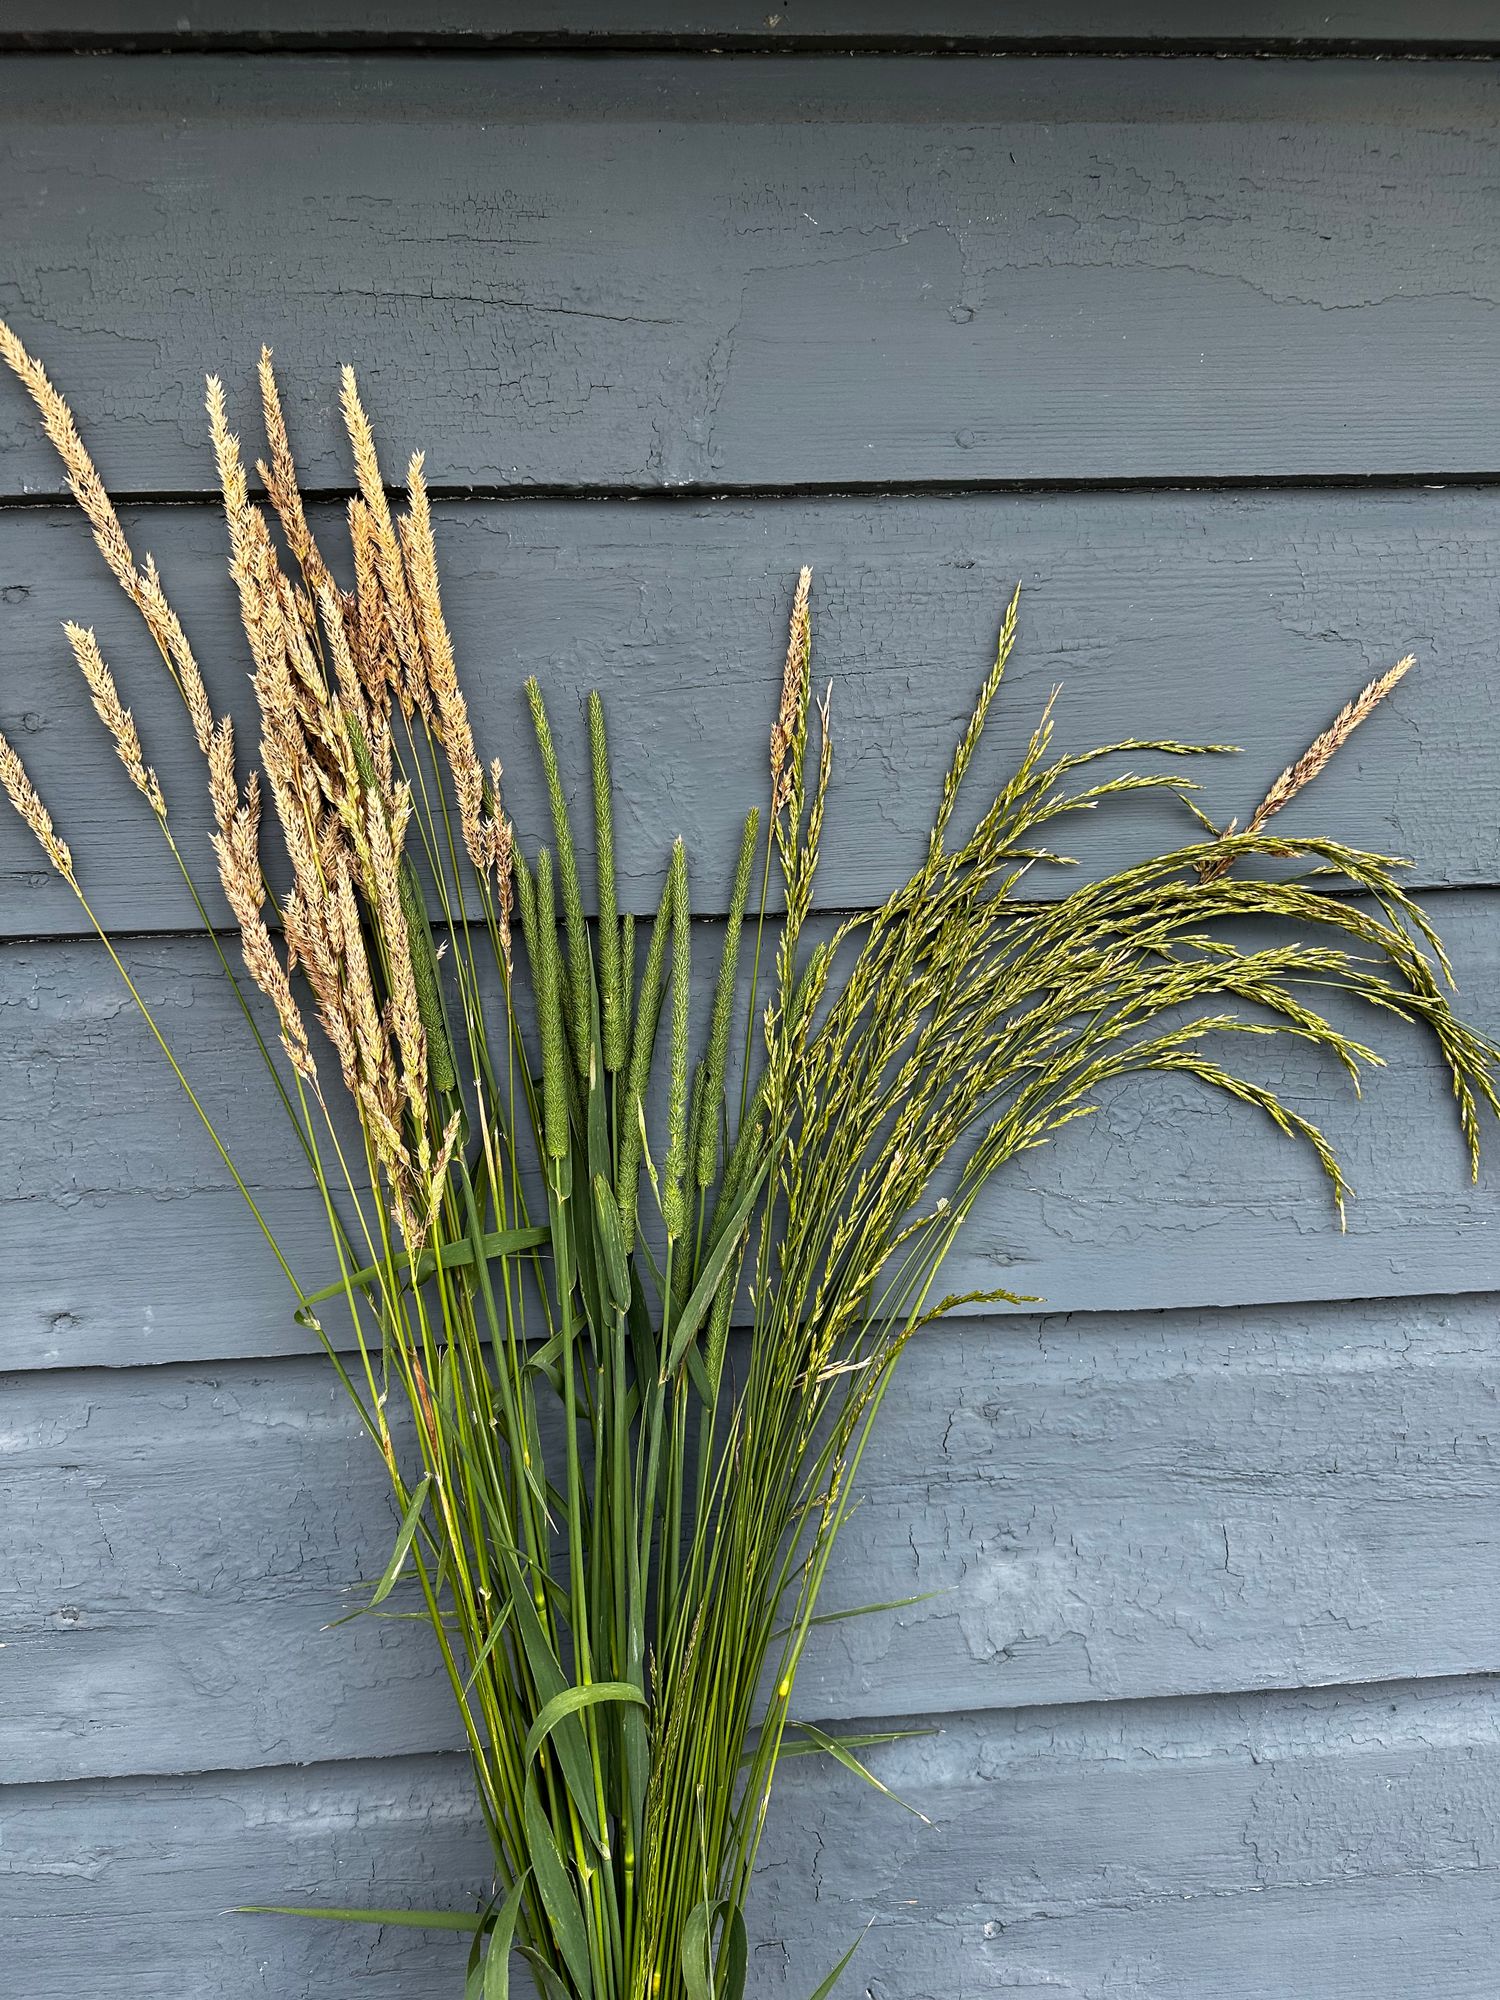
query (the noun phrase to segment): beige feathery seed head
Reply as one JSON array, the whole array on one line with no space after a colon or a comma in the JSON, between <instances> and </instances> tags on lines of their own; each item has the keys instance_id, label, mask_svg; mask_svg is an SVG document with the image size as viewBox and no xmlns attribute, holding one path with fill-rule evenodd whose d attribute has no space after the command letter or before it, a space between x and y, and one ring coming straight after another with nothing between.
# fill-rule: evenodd
<instances>
[{"instance_id":1,"label":"beige feathery seed head","mask_svg":"<svg viewBox=\"0 0 1500 2000\"><path fill-rule=\"evenodd\" d=\"M230 573L239 594L242 624L256 665L262 667L285 646L288 603L283 601L279 560L261 509L250 502L238 437L228 430L222 391L216 376L208 378L207 406L224 513L230 541ZM302 620L294 601L289 602L290 621L300 627Z\"/></svg>"},{"instance_id":2,"label":"beige feathery seed head","mask_svg":"<svg viewBox=\"0 0 1500 2000\"><path fill-rule=\"evenodd\" d=\"M396 1079L382 1027L358 903L348 866L339 864L334 870L325 906L329 935L336 957L337 974L335 984L336 998L348 1018L358 1056L361 1089L373 1092L380 1103L397 1098Z\"/></svg>"},{"instance_id":3,"label":"beige feathery seed head","mask_svg":"<svg viewBox=\"0 0 1500 2000\"><path fill-rule=\"evenodd\" d=\"M181 623L166 597L153 556L147 555L141 577L141 596L135 600L186 702L199 751L206 757L213 728L213 715L203 678Z\"/></svg>"},{"instance_id":4,"label":"beige feathery seed head","mask_svg":"<svg viewBox=\"0 0 1500 2000\"><path fill-rule=\"evenodd\" d=\"M350 364L341 366L341 409L352 450L356 474L362 494L377 521L385 507L385 497L372 430L359 394L355 371Z\"/></svg>"},{"instance_id":5,"label":"beige feathery seed head","mask_svg":"<svg viewBox=\"0 0 1500 2000\"><path fill-rule=\"evenodd\" d=\"M1325 768L1335 753L1415 664L1415 655L1408 655L1370 683L1341 710L1331 725L1315 739L1301 758L1282 772L1252 816L1247 831L1257 831Z\"/></svg>"},{"instance_id":6,"label":"beige feathery seed head","mask_svg":"<svg viewBox=\"0 0 1500 2000\"><path fill-rule=\"evenodd\" d=\"M6 738L0 733L0 782L17 812L30 829L58 873L72 885L76 886L71 853L54 826L50 815L34 787L19 758Z\"/></svg>"},{"instance_id":7,"label":"beige feathery seed head","mask_svg":"<svg viewBox=\"0 0 1500 2000\"><path fill-rule=\"evenodd\" d=\"M1408 655L1364 687L1341 711L1300 757L1277 777L1243 829L1247 835L1256 834L1326 767L1338 750L1415 665L1415 655ZM1228 871L1232 861L1227 857L1201 865L1198 878L1206 882L1217 880ZM1223 832L1231 834L1236 824L1232 820Z\"/></svg>"},{"instance_id":8,"label":"beige feathery seed head","mask_svg":"<svg viewBox=\"0 0 1500 2000\"><path fill-rule=\"evenodd\" d=\"M118 755L132 782L159 819L165 820L167 807L155 771L145 764L137 728L131 710L121 701L115 681L100 652L94 631L66 621L63 626L75 659L89 689L95 711L113 739Z\"/></svg>"},{"instance_id":9,"label":"beige feathery seed head","mask_svg":"<svg viewBox=\"0 0 1500 2000\"><path fill-rule=\"evenodd\" d=\"M39 411L47 435L62 462L72 493L91 525L96 543L112 574L143 617L188 706L200 750L205 754L213 720L202 678L180 624L166 600L153 559L148 556L143 567L137 565L113 505L81 437L67 403L9 326L0 320L0 356L25 387Z\"/></svg>"},{"instance_id":10,"label":"beige feathery seed head","mask_svg":"<svg viewBox=\"0 0 1500 2000\"><path fill-rule=\"evenodd\" d=\"M207 377L206 405L231 553L230 572L240 595L242 622L254 656L259 659L266 644L274 642L268 629L278 621L268 619L267 606L273 592L280 601L280 572L273 543L260 508L250 502L239 437L229 429L222 386L217 376ZM303 622L293 600L290 613L296 622Z\"/></svg>"},{"instance_id":11,"label":"beige feathery seed head","mask_svg":"<svg viewBox=\"0 0 1500 2000\"><path fill-rule=\"evenodd\" d=\"M295 587L279 572L277 577L278 627L282 641L292 703L307 758L328 803L342 814L349 810L359 788L352 743L343 715L328 686L323 664L313 648L309 632L297 609Z\"/></svg>"},{"instance_id":12,"label":"beige feathery seed head","mask_svg":"<svg viewBox=\"0 0 1500 2000\"><path fill-rule=\"evenodd\" d=\"M371 705L388 711L392 692L400 685L394 645L389 636L379 579L375 529L365 502L355 496L348 504L347 516L355 579L353 626L356 638L351 641Z\"/></svg>"},{"instance_id":13,"label":"beige feathery seed head","mask_svg":"<svg viewBox=\"0 0 1500 2000\"><path fill-rule=\"evenodd\" d=\"M233 549L238 558L244 544L249 506L247 482L243 467L239 437L229 429L222 382L217 375L209 375L206 379L205 404L209 419L211 440Z\"/></svg>"},{"instance_id":14,"label":"beige feathery seed head","mask_svg":"<svg viewBox=\"0 0 1500 2000\"><path fill-rule=\"evenodd\" d=\"M138 599L140 577L115 509L81 438L69 406L51 382L41 364L32 357L10 327L0 319L0 355L30 395L41 416L48 437L61 460L72 491L93 530L97 545L117 580L132 598Z\"/></svg>"},{"instance_id":15,"label":"beige feathery seed head","mask_svg":"<svg viewBox=\"0 0 1500 2000\"><path fill-rule=\"evenodd\" d=\"M365 686L358 672L350 646L348 629L344 619L341 600L331 581L325 581L318 591L318 605L322 625L334 671L334 679L341 700L350 713L359 719L368 736L369 717Z\"/></svg>"},{"instance_id":16,"label":"beige feathery seed head","mask_svg":"<svg viewBox=\"0 0 1500 2000\"><path fill-rule=\"evenodd\" d=\"M217 826L222 833L234 818L239 803L235 768L233 721L227 714L216 725L211 738L208 758L210 796ZM255 787L258 801L258 777L252 771L251 782Z\"/></svg>"},{"instance_id":17,"label":"beige feathery seed head","mask_svg":"<svg viewBox=\"0 0 1500 2000\"><path fill-rule=\"evenodd\" d=\"M462 1124L462 1114L456 1110L450 1118L444 1132L430 1178L427 1194L426 1228L430 1230L436 1223L447 1177L457 1146Z\"/></svg>"},{"instance_id":18,"label":"beige feathery seed head","mask_svg":"<svg viewBox=\"0 0 1500 2000\"><path fill-rule=\"evenodd\" d=\"M360 493L372 527L371 546L384 617L401 670L399 692L408 711L426 708L427 693L413 608L409 598L401 548L381 477L372 429L359 397L354 370L346 365L341 372L341 407L350 441Z\"/></svg>"},{"instance_id":19,"label":"beige feathery seed head","mask_svg":"<svg viewBox=\"0 0 1500 2000\"><path fill-rule=\"evenodd\" d=\"M283 661L278 675L270 662L252 680L262 714L261 761L295 880L311 899L322 894L323 871L317 845L322 791L309 760L291 696L290 680Z\"/></svg>"},{"instance_id":20,"label":"beige feathery seed head","mask_svg":"<svg viewBox=\"0 0 1500 2000\"><path fill-rule=\"evenodd\" d=\"M388 797L393 791L396 756L390 729L389 702L369 697L370 675L354 648L361 635L358 620L345 616L346 601L328 584L320 594L320 610L329 653L332 658L345 730L357 731L368 754L378 789Z\"/></svg>"},{"instance_id":21,"label":"beige feathery seed head","mask_svg":"<svg viewBox=\"0 0 1500 2000\"><path fill-rule=\"evenodd\" d=\"M380 939L390 987L391 1016L396 1045L400 1052L402 1083L418 1134L425 1134L428 1061L409 932L401 902L399 880L400 842L410 810L410 787L400 786L388 825L384 801L369 801L367 832L372 874L371 889L380 924Z\"/></svg>"},{"instance_id":22,"label":"beige feathery seed head","mask_svg":"<svg viewBox=\"0 0 1500 2000\"><path fill-rule=\"evenodd\" d=\"M338 953L336 912L327 896L314 903L294 889L282 905L282 929L287 945L289 970L301 967L312 990L319 1022L335 1051L347 1090L357 1102L359 1095L359 1057L352 1026L351 1013L342 990L342 973Z\"/></svg>"},{"instance_id":23,"label":"beige feathery seed head","mask_svg":"<svg viewBox=\"0 0 1500 2000\"><path fill-rule=\"evenodd\" d=\"M240 930L242 955L250 976L271 1001L277 1014L283 1047L295 1070L316 1090L317 1072L301 1013L291 989L289 978L261 915L265 893L258 846L260 807L258 780L253 772L246 787L245 804L236 807L211 838L225 894Z\"/></svg>"},{"instance_id":24,"label":"beige feathery seed head","mask_svg":"<svg viewBox=\"0 0 1500 2000\"><path fill-rule=\"evenodd\" d=\"M295 462L289 441L269 346L262 346L258 370L264 424L270 456L269 463L257 461L257 471L271 499L289 547L314 595L318 595L333 582L306 519Z\"/></svg>"},{"instance_id":25,"label":"beige feathery seed head","mask_svg":"<svg viewBox=\"0 0 1500 2000\"><path fill-rule=\"evenodd\" d=\"M779 712L771 734L771 809L773 818L790 796L792 781L787 759L797 734L805 702L810 655L810 625L809 604L812 569L804 565L800 572L790 620L788 644Z\"/></svg>"},{"instance_id":26,"label":"beige feathery seed head","mask_svg":"<svg viewBox=\"0 0 1500 2000\"><path fill-rule=\"evenodd\" d=\"M400 528L406 571L436 727L453 779L465 844L475 869L483 873L490 861L491 844L484 825L485 772L478 756L466 702L459 684L451 638L442 609L429 502L423 474L423 455L414 453L408 465L409 513Z\"/></svg>"}]
</instances>

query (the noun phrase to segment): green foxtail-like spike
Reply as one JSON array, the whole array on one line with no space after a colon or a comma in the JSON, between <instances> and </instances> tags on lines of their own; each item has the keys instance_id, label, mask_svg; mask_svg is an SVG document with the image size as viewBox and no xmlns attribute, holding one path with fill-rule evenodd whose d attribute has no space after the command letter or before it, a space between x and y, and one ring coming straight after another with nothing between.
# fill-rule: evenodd
<instances>
[{"instance_id":1,"label":"green foxtail-like spike","mask_svg":"<svg viewBox=\"0 0 1500 2000\"><path fill-rule=\"evenodd\" d=\"M695 1136L697 1185L704 1190L712 1184L718 1156L719 1114L726 1074L739 946L758 840L759 809L752 809L746 818L732 892L710 1026L703 1093Z\"/></svg>"},{"instance_id":2,"label":"green foxtail-like spike","mask_svg":"<svg viewBox=\"0 0 1500 2000\"><path fill-rule=\"evenodd\" d=\"M543 1119L545 1148L551 1159L562 1160L569 1151L569 1128L565 1046L561 986L561 962L557 936L550 851L544 848L538 856L535 892L535 921L532 960L536 990L543 1063Z\"/></svg>"},{"instance_id":3,"label":"green foxtail-like spike","mask_svg":"<svg viewBox=\"0 0 1500 2000\"><path fill-rule=\"evenodd\" d=\"M586 1076L592 1034L590 1001L592 970L587 923L584 914L575 847L552 734L540 686L532 676L525 687L547 786L557 848L557 872L568 951L565 1018L579 1076Z\"/></svg>"},{"instance_id":4,"label":"green foxtail-like spike","mask_svg":"<svg viewBox=\"0 0 1500 2000\"><path fill-rule=\"evenodd\" d=\"M669 1239L678 1239L687 1227L683 1185L687 1163L689 1054L688 1050L691 979L691 922L685 848L680 839L674 845L669 881L673 904L672 935L672 1017L668 1117L668 1146L663 1177L663 1220Z\"/></svg>"},{"instance_id":5,"label":"green foxtail-like spike","mask_svg":"<svg viewBox=\"0 0 1500 2000\"><path fill-rule=\"evenodd\" d=\"M622 990L621 947L616 886L611 787L604 708L596 690L587 698L595 820L598 902L597 923L604 1068L614 1074L624 1067L627 1049L626 1012Z\"/></svg>"},{"instance_id":6,"label":"green foxtail-like spike","mask_svg":"<svg viewBox=\"0 0 1500 2000\"><path fill-rule=\"evenodd\" d=\"M626 1244L633 1244L636 1224L638 1185L642 1159L641 1123L644 1096L650 1075L660 1003L661 985L674 902L672 877L668 875L650 936L636 1010L624 1104L621 1113L616 1193Z\"/></svg>"}]
</instances>

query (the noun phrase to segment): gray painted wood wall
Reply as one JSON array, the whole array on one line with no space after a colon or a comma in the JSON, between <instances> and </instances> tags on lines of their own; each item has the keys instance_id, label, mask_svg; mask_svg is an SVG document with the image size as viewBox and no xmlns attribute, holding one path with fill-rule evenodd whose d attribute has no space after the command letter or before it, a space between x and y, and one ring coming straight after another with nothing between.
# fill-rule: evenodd
<instances>
[{"instance_id":1,"label":"gray painted wood wall","mask_svg":"<svg viewBox=\"0 0 1500 2000\"><path fill-rule=\"evenodd\" d=\"M272 342L312 478L336 502L335 364L354 360L390 451L428 446L455 625L486 733L513 764L513 808L535 813L516 692L534 669L558 702L600 685L641 807L624 815L626 891L643 900L660 865L657 800L722 879L726 800L755 784L794 566L815 563L819 668L834 678L842 770L825 893L847 907L879 895L913 853L1012 580L1027 585L1022 645L988 768L998 771L1054 680L1071 741L1163 727L1251 746L1212 778L1211 810L1240 813L1353 689L1408 647L1422 664L1296 815L1414 858L1477 1019L1500 1032L1500 42L1487 4L1242 5L1221 36L1203 6L711 5L172 5L13 1L0 12L0 308L45 356L189 618L222 700L245 694L195 385L216 367L245 413L257 345ZM1186 1088L1138 1084L993 1193L963 1255L963 1278L1045 1294L1047 1311L954 1321L908 1357L829 1588L834 1602L941 1592L899 1617L833 1627L806 1671L807 1714L932 1724L878 1764L930 1827L804 1759L782 1784L752 1922L756 1994L804 1996L862 1925L872 1926L843 1991L882 2000L1071 1995L1117 2000L1492 2000L1500 1985L1500 1164L1469 1187L1426 1051L1394 1034L1390 1072L1362 1104L1316 1061L1287 1059L1276 1080L1336 1136L1361 1197L1341 1238L1313 1168L1263 1127ZM444 1693L414 1627L327 1624L382 1563L392 1524L375 1466L108 966L10 818L0 821L0 1549L0 1987L20 2000L419 2000L456 1993L457 1953L441 1941L224 1915L242 1900L443 1903L472 1889L484 1866ZM210 1100L247 1131L250 1177L311 1259L320 1231L232 1031L206 950L89 718L57 621L95 623L188 824L197 811L188 746L18 394L0 383L0 724L32 762L133 969ZM1156 841L1161 820L1127 811L1078 850L1091 869Z\"/></svg>"}]
</instances>

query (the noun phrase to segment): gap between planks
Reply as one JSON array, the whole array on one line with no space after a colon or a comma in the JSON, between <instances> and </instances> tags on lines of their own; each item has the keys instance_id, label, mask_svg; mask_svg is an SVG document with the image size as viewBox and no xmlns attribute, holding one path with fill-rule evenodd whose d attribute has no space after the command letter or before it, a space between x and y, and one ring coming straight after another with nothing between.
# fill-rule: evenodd
<instances>
[{"instance_id":1,"label":"gap between planks","mask_svg":"<svg viewBox=\"0 0 1500 2000\"><path fill-rule=\"evenodd\" d=\"M1199 478L1171 475L1101 475L950 480L909 477L863 481L721 482L686 481L648 484L426 482L433 503L547 503L558 502L678 505L884 500L962 499L968 497L1068 497L1240 493L1276 494L1402 491L1490 490L1500 488L1500 470L1403 472L1374 470L1355 473L1227 474ZM134 488L112 482L109 495L117 508L181 507L219 510L221 497L213 489ZM61 487L0 495L0 515L33 511L74 512L74 504ZM355 495L354 487L308 485L301 490L308 506L344 506ZM405 501L405 487L389 482L384 491L394 503ZM263 502L264 490L252 482L251 498Z\"/></svg>"},{"instance_id":2,"label":"gap between planks","mask_svg":"<svg viewBox=\"0 0 1500 2000\"><path fill-rule=\"evenodd\" d=\"M902 1714L876 1712L837 1720L838 1733L911 1728L937 1736L982 1728L1011 1717L1041 1734L1086 1716L1091 1722L1110 1711L1143 1721L1172 1714L1207 1714L1237 1704L1265 1712L1300 1696L1337 1700L1343 1694L1363 1704L1484 1694L1500 1699L1500 1670L1476 1669L1469 1672L1303 1683L1288 1682L1194 1693L1081 1698L1063 1703L998 1704L949 1712ZM330 1772L370 1765L457 1763L468 1755L463 1749L400 1751L387 1755L374 1748L358 1756L262 1765L200 1765L71 1777L0 1781L0 1796L59 1790L76 1784L107 1788L237 1777L273 1780L278 1772Z\"/></svg>"}]
</instances>

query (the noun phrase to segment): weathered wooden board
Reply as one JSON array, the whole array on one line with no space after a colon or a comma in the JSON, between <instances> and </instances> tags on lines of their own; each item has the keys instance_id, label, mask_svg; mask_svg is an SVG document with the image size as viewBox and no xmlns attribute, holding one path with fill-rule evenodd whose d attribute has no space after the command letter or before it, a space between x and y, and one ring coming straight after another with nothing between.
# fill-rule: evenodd
<instances>
[{"instance_id":1,"label":"weathered wooden board","mask_svg":"<svg viewBox=\"0 0 1500 2000\"><path fill-rule=\"evenodd\" d=\"M1263 2000L1268 1992L1340 2000L1491 2000L1500 1835L1493 1807L1500 1757L1494 1683L1045 1711L954 1723L937 1736L875 1753L881 1774L934 1822L926 1827L840 1771L806 1760L786 1770L750 1915L754 1995L804 1995L869 1922L852 1977L876 2000L987 2000L996 1993ZM206 2000L349 1992L422 2000L452 1993L463 1962L457 1939L233 1915L235 1903L273 1900L458 1908L483 1889L487 1862L458 1760L411 1759L208 1776L172 1782L119 1781L16 1787L7 1794L0 1914L11 1962L27 1966L29 2000L158 2000L166 1992Z\"/></svg>"},{"instance_id":2,"label":"weathered wooden board","mask_svg":"<svg viewBox=\"0 0 1500 2000\"><path fill-rule=\"evenodd\" d=\"M942 50L1072 48L1177 52L1184 48L1237 52L1289 47L1297 51L1487 49L1497 41L1494 13L1479 0L1445 0L1417 11L1403 0L1363 0L1339 7L1261 1L1214 20L1193 0L1132 0L1126 5L1080 0L1046 6L995 6L988 0L930 0L918 12L899 0L803 0L774 12L735 4L651 5L638 0L534 0L497 9L486 0L443 0L439 6L392 0L357 6L346 0L321 0L315 11L286 0L242 0L235 7L189 7L152 0L13 0L0 24L0 46L85 49L141 49L385 47L520 48L539 45L575 49L657 47Z\"/></svg>"},{"instance_id":3,"label":"weathered wooden board","mask_svg":"<svg viewBox=\"0 0 1500 2000\"><path fill-rule=\"evenodd\" d=\"M1500 1319L1493 1297L1413 1304L977 1323L926 1334L906 1358L865 1461L862 1502L839 1543L824 1602L830 1608L938 1592L903 1612L824 1627L803 1666L796 1712L812 1719L964 1710L1500 1670L1500 1473L1493 1418L1500 1387ZM322 1359L9 1377L1 1391L7 1560L0 1771L40 1779L212 1769L458 1747L449 1696L424 1627L372 1618L326 1629L356 1602L348 1587L382 1573L394 1528L383 1472Z\"/></svg>"},{"instance_id":4,"label":"weathered wooden board","mask_svg":"<svg viewBox=\"0 0 1500 2000\"><path fill-rule=\"evenodd\" d=\"M264 337L277 347L313 478L343 481L332 400L335 363L358 362L382 426L426 442L435 475L497 487L620 487L1476 474L1500 470L1500 412L1493 399L1500 237L1487 223L1499 81L1488 66L1034 60L959 63L887 58L700 63L669 56L609 61L211 57L190 63L18 56L0 72L0 166L7 188L0 304L75 399L109 481L141 493L201 490L212 476L198 417L202 371L220 367L238 390ZM59 474L16 395L0 403L0 491L56 491Z\"/></svg>"},{"instance_id":5,"label":"weathered wooden board","mask_svg":"<svg viewBox=\"0 0 1500 2000\"><path fill-rule=\"evenodd\" d=\"M1500 1899L1493 1865L1500 1833L1491 1792L1499 1715L1493 1682L1440 1689L1099 1710L958 1725L931 1743L899 1745L879 1767L886 1781L936 1822L930 1829L905 1815L866 1834L866 1806L811 1769L795 1771L780 1800L777 1837L752 1930L764 1990L800 1994L823 1965L803 1940L818 1937L823 1963L872 1920L858 1966L872 1995L987 2000L994 1994L1124 1996L1124 2000L1263 2000L1270 1994L1333 2000L1398 2000L1417 1992L1477 2000L1491 1988Z\"/></svg>"},{"instance_id":6,"label":"weathered wooden board","mask_svg":"<svg viewBox=\"0 0 1500 2000\"><path fill-rule=\"evenodd\" d=\"M1418 884L1500 882L1500 753L1492 638L1500 623L1500 499L1488 492L1156 494L621 505L585 502L454 503L439 510L449 612L482 740L504 757L509 808L531 841L550 837L520 685L534 671L544 682L574 778L586 771L576 700L599 686L612 719L623 893L638 910L653 909L670 836L688 839L698 909L722 909L744 808L763 799L767 733L780 693L786 615L799 563L814 564L815 670L833 684L837 781L818 895L833 908L879 900L921 856L944 769L992 652L1000 613L1017 579L1025 586L1019 647L972 779L975 809L1004 776L1055 684L1059 749L1152 733L1246 745L1244 756L1192 766L1213 814L1243 819L1274 776L1374 672L1413 649L1420 668L1280 823L1412 856ZM111 929L173 929L198 921L153 821L109 753L58 625L68 617L94 626L138 717L189 854L206 862L206 787L176 694L75 513L0 512L0 727L20 749L73 846L95 907ZM158 555L219 702L235 710L247 750L254 742L246 653L224 568L223 531L211 509L147 508L128 517L136 545ZM77 932L81 915L19 821L0 812L0 935ZM1133 800L1059 829L1056 840L1095 874L1197 834L1177 804ZM1054 895L1076 877L1037 870L1022 891Z\"/></svg>"},{"instance_id":7,"label":"weathered wooden board","mask_svg":"<svg viewBox=\"0 0 1500 2000\"><path fill-rule=\"evenodd\" d=\"M1002 1286L1066 1312L1490 1290L1500 1284L1500 1183L1492 1151L1477 1187L1470 1184L1442 1070L1415 1032L1349 1015L1390 1060L1357 1102L1341 1070L1301 1046L1271 1053L1256 1039L1228 1053L1328 1128L1358 1195L1341 1236L1320 1170L1261 1116L1182 1078L1141 1078L1108 1088L1097 1117L1077 1123L991 1183L945 1271L953 1291ZM98 945L10 946L0 958L0 1063L16 1084L0 1111L0 1248L8 1283L0 1359L6 1367L116 1365L305 1351L312 1339L290 1321L291 1293L209 1142ZM206 942L182 939L133 943L126 954L140 990L212 1117L233 1137L238 1166L308 1291L331 1275L322 1208ZM1450 892L1432 900L1465 983L1464 1006L1479 1027L1500 1029L1500 951L1492 892Z\"/></svg>"}]
</instances>

